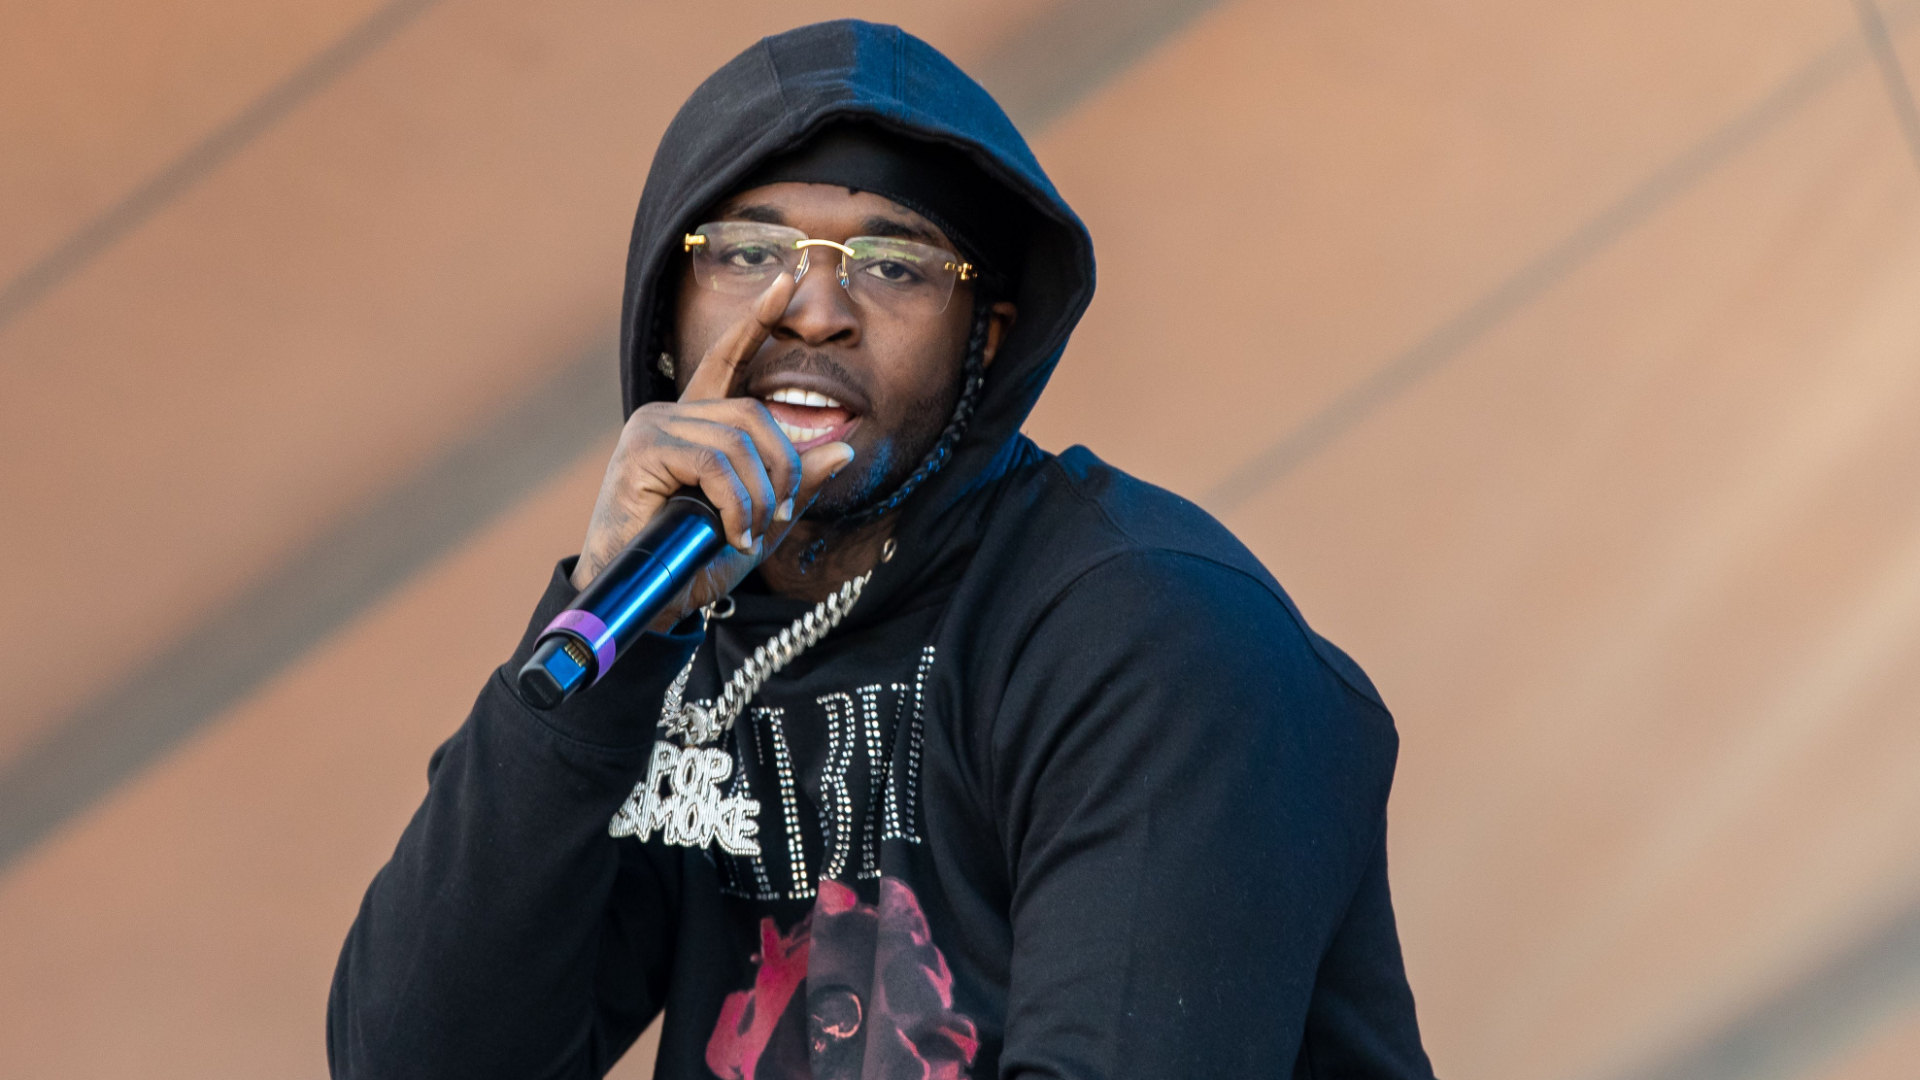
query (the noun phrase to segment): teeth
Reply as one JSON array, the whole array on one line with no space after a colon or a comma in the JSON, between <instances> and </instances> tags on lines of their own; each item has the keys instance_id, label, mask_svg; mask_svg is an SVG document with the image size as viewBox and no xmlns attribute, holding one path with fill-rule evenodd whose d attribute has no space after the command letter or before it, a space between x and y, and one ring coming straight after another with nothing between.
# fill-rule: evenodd
<instances>
[{"instance_id":1,"label":"teeth","mask_svg":"<svg viewBox=\"0 0 1920 1080\"><path fill-rule=\"evenodd\" d=\"M782 388L771 393L765 400L796 405L824 408L837 408L842 407L839 401L821 393L794 388Z\"/></svg>"},{"instance_id":2,"label":"teeth","mask_svg":"<svg viewBox=\"0 0 1920 1080\"><path fill-rule=\"evenodd\" d=\"M832 426L815 428L803 428L787 424L776 419L776 425L791 442L797 445L819 437L833 430Z\"/></svg>"}]
</instances>

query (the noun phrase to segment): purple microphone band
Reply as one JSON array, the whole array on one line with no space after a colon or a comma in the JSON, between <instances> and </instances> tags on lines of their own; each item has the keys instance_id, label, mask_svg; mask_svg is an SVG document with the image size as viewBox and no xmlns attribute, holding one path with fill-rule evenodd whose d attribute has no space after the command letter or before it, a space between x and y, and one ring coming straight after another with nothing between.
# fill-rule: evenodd
<instances>
[{"instance_id":1,"label":"purple microphone band","mask_svg":"<svg viewBox=\"0 0 1920 1080\"><path fill-rule=\"evenodd\" d=\"M593 650L596 658L596 667L593 683L597 683L611 667L616 657L614 643L603 621L585 610L571 609L562 612L552 620L544 632L543 636L562 630L569 631L583 638Z\"/></svg>"}]
</instances>

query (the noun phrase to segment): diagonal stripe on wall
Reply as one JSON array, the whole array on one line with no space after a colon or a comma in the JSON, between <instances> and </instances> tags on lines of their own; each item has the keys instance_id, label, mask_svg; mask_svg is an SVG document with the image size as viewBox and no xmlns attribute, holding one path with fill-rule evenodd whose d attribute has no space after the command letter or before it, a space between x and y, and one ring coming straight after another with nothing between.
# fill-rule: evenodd
<instances>
[{"instance_id":1,"label":"diagonal stripe on wall","mask_svg":"<svg viewBox=\"0 0 1920 1080\"><path fill-rule=\"evenodd\" d=\"M1381 365L1352 388L1230 472L1199 500L1215 514L1229 514L1445 365L1708 175L1711 171L1754 142L1872 56L1888 74L1897 109L1904 115L1913 106L1887 35L1888 26L1870 0L1858 0L1873 12L1864 38L1841 42L1787 79L1775 91L1674 158L1633 189L1404 352ZM1896 10L1892 21L1903 27L1920 15L1920 5L1909 3ZM1917 157L1920 161L1920 135L1909 133ZM1907 126L1920 130L1920 119Z\"/></svg>"},{"instance_id":2,"label":"diagonal stripe on wall","mask_svg":"<svg viewBox=\"0 0 1920 1080\"><path fill-rule=\"evenodd\" d=\"M585 353L521 402L475 429L477 433L333 528L119 684L64 719L48 735L0 769L0 868L253 690L618 429L617 362L610 333L602 333L603 346ZM43 258L0 293L0 324L27 308L378 49L439 0L398 0L381 9ZM997 93L1023 131L1036 132L1218 0L1130 0L1117 4L1064 0L1014 32L978 67L981 80Z\"/></svg>"},{"instance_id":3,"label":"diagonal stripe on wall","mask_svg":"<svg viewBox=\"0 0 1920 1080\"><path fill-rule=\"evenodd\" d=\"M614 430L611 351L602 347L584 354L538 393L482 429L489 434L459 446L315 544L108 696L74 715L58 734L0 776L0 865L159 755L361 612ZM1533 301L1834 79L1859 67L1870 53L1852 41L1838 47L1655 174L1400 357L1281 443L1229 475L1245 489L1237 497L1224 481L1209 500L1219 510L1238 505L1429 375L1476 339ZM1888 955L1905 962L1920 950L1920 939L1893 931L1874 939L1880 950L1852 951L1688 1051L1635 1076L1791 1075L1848 1039L1856 1017L1905 992L1885 962L1854 970L1846 964ZM1210 4L1067 4L1054 9L982 66L983 79L1001 93L1028 128L1060 115L1159 39L1142 27L1173 13L1164 35ZM1132 21L1116 28L1099 24L1122 6ZM1848 988L1839 1012L1825 994L1835 986Z\"/></svg>"},{"instance_id":4,"label":"diagonal stripe on wall","mask_svg":"<svg viewBox=\"0 0 1920 1080\"><path fill-rule=\"evenodd\" d=\"M0 288L0 329L153 217L312 98L321 93L442 0L394 0L367 17L232 118L87 223Z\"/></svg>"},{"instance_id":5,"label":"diagonal stripe on wall","mask_svg":"<svg viewBox=\"0 0 1920 1080\"><path fill-rule=\"evenodd\" d=\"M1920 166L1920 105L1894 46L1886 17L1876 0L1855 0L1864 36L1888 91L1889 101L1917 166Z\"/></svg>"},{"instance_id":6,"label":"diagonal stripe on wall","mask_svg":"<svg viewBox=\"0 0 1920 1080\"><path fill-rule=\"evenodd\" d=\"M1900 1010L1920 1002L1920 906L1883 923L1797 979L1690 1044L1618 1076L1616 1080L1785 1080L1806 1075L1836 1058Z\"/></svg>"}]
</instances>

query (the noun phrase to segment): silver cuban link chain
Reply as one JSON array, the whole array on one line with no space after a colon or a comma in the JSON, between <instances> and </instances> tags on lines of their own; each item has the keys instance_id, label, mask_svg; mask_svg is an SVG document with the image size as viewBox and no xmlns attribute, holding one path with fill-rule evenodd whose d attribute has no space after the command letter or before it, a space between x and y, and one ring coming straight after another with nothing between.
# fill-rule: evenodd
<instances>
[{"instance_id":1,"label":"silver cuban link chain","mask_svg":"<svg viewBox=\"0 0 1920 1080\"><path fill-rule=\"evenodd\" d=\"M731 729L737 717L766 681L837 626L853 607L873 575L872 569L847 581L803 616L758 647L726 683L718 699L710 704L684 701L684 692L697 658L697 652L672 682L665 696L658 726L690 746L706 745ZM734 608L732 597L726 597L726 611L717 613L719 601L702 608L703 626L732 615ZM883 542L879 563L890 563L898 548L891 536Z\"/></svg>"},{"instance_id":2,"label":"silver cuban link chain","mask_svg":"<svg viewBox=\"0 0 1920 1080\"><path fill-rule=\"evenodd\" d=\"M837 626L857 601L874 572L870 570L843 583L841 587L762 645L737 669L712 704L684 701L684 692L697 657L691 658L668 688L658 726L688 746L707 745L729 730L741 712L766 681ZM708 605L702 613L710 622L716 605Z\"/></svg>"},{"instance_id":3,"label":"silver cuban link chain","mask_svg":"<svg viewBox=\"0 0 1920 1080\"><path fill-rule=\"evenodd\" d=\"M639 782L608 824L611 837L636 836L643 841L658 831L667 844L699 848L715 843L733 855L758 857L758 801L743 794L723 795L718 787L734 770L733 758L727 751L709 746L732 728L736 719L763 684L838 625L857 601L874 573L870 570L850 580L757 649L729 679L716 702L687 701L684 695L698 652L677 675L664 697L659 725L667 737L655 742L645 779ZM733 600L726 598L727 610L718 613L717 602L701 609L706 624L732 614ZM889 561L896 547L890 537L882 547L881 562Z\"/></svg>"}]
</instances>

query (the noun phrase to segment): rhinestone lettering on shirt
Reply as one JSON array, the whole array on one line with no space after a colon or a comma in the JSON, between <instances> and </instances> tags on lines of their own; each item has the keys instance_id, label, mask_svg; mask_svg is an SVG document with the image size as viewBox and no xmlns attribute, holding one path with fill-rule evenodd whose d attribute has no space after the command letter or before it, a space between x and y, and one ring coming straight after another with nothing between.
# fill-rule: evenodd
<instances>
[{"instance_id":1,"label":"rhinestone lettering on shirt","mask_svg":"<svg viewBox=\"0 0 1920 1080\"><path fill-rule=\"evenodd\" d=\"M920 649L911 682L880 682L814 696L826 743L820 767L818 819L822 866L810 867L803 835L800 781L786 735L787 713L780 707L753 706L736 726L715 724L715 703L684 696L693 661L672 682L662 702L659 736L646 775L610 822L609 833L704 850L717 868L724 893L758 900L814 898L816 881L870 879L881 876L879 849L887 841L921 844L920 776L926 735L929 675L937 652L932 645ZM776 835L761 837L757 795L777 801ZM749 783L747 756L765 773L762 785ZM763 854L763 841L773 844L774 854Z\"/></svg>"}]
</instances>

